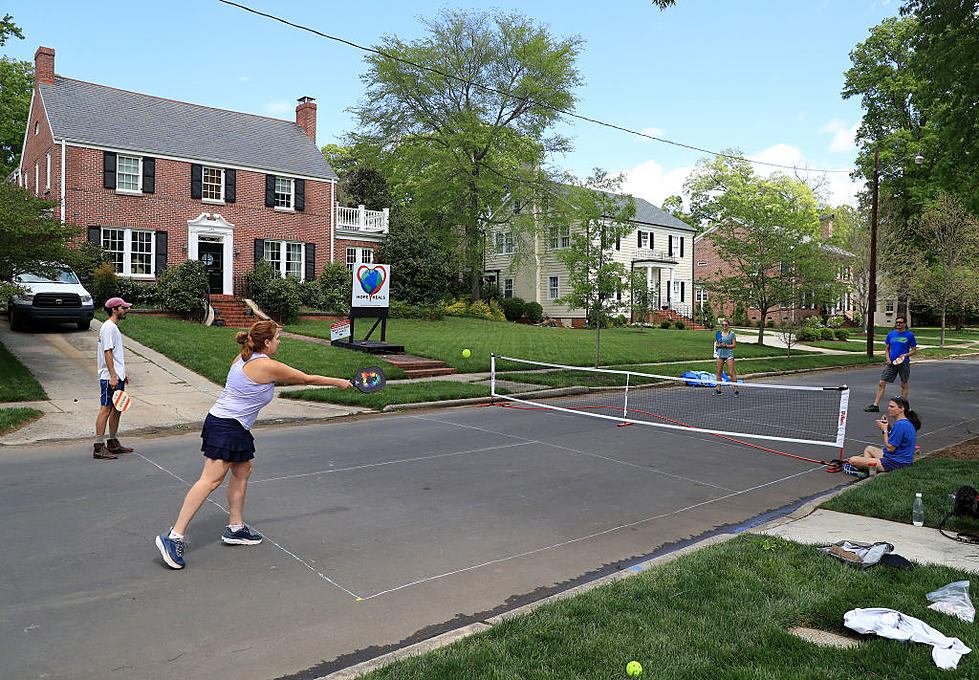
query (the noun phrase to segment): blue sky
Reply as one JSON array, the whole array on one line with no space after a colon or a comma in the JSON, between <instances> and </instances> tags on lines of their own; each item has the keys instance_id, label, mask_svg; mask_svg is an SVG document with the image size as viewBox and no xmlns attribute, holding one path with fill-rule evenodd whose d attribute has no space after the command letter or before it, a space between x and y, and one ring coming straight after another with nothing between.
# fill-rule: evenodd
<instances>
[{"instance_id":1,"label":"blue sky","mask_svg":"<svg viewBox=\"0 0 979 680\"><path fill-rule=\"evenodd\" d=\"M237 0L243 4L363 45L375 45L385 33L408 41L424 33L419 17L432 17L443 8L516 10L537 20L558 36L576 35L586 40L578 64L586 84L578 90L578 113L706 149L741 148L750 158L813 168L849 169L856 158L851 136L862 115L858 99L842 100L840 93L851 50L868 36L869 28L899 13L898 0L678 0L677 6L662 12L644 0L613 0L606 3L530 0L521 3L359 2ZM8 1L6 10L23 30L26 40L8 40L3 52L9 57L31 60L38 45L55 48L58 75L194 103L292 120L298 96L317 97L319 145L337 141L354 125L348 110L362 95L363 52L211 0L155 2ZM574 152L553 160L560 167L584 177L596 166L627 174L627 189L659 205L667 195L677 193L701 154L573 119L559 129L574 140ZM828 198L834 203L851 202L856 187L844 172L826 175Z\"/></svg>"}]
</instances>

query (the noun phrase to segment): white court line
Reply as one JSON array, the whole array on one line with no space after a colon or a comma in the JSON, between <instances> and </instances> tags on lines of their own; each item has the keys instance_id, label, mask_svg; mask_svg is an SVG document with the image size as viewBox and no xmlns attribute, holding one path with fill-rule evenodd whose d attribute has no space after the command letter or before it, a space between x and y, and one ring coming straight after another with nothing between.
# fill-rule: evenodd
<instances>
[{"instance_id":1,"label":"white court line","mask_svg":"<svg viewBox=\"0 0 979 680\"><path fill-rule=\"evenodd\" d=\"M264 539L271 543L283 552L297 561L320 578L346 593L358 601L363 599L351 591L337 583L321 572L316 569L305 560L268 537L267 535L263 535ZM154 461L137 452L133 453L161 471L171 476L189 487L193 485L175 473L163 467ZM226 514L230 513L225 507L208 497L207 501L213 504Z\"/></svg>"}]
</instances>

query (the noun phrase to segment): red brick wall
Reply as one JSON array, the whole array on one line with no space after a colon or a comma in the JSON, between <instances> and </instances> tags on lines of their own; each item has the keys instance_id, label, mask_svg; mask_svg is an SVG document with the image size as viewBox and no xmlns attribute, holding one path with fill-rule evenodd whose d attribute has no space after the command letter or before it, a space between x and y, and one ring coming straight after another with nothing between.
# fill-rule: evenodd
<instances>
[{"instance_id":1,"label":"red brick wall","mask_svg":"<svg viewBox=\"0 0 979 680\"><path fill-rule=\"evenodd\" d=\"M46 199L60 201L60 176L61 152L60 145L55 145L41 98L35 89L32 111L27 128L26 142L20 166L22 178L29 172L27 189ZM46 190L46 156L49 152L51 156L51 183L50 190ZM35 162L40 172L40 189L36 192ZM55 216L60 219L60 209L56 209ZM35 124L39 132L35 136Z\"/></svg>"}]
</instances>

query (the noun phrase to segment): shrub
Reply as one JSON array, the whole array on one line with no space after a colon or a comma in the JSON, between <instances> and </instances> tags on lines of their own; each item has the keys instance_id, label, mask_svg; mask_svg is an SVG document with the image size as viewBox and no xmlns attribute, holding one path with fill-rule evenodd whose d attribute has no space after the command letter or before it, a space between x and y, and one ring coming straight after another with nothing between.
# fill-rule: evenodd
<instances>
[{"instance_id":1,"label":"shrub","mask_svg":"<svg viewBox=\"0 0 979 680\"><path fill-rule=\"evenodd\" d=\"M157 301L158 293L156 285L142 282L129 278L119 278L116 287L115 294L121 297L126 301L139 306L153 308L157 305Z\"/></svg>"},{"instance_id":2,"label":"shrub","mask_svg":"<svg viewBox=\"0 0 979 680\"><path fill-rule=\"evenodd\" d=\"M805 319L804 323L804 327L809 328L818 328L821 324L821 319L817 316L810 316Z\"/></svg>"},{"instance_id":3,"label":"shrub","mask_svg":"<svg viewBox=\"0 0 979 680\"><path fill-rule=\"evenodd\" d=\"M197 260L186 260L182 263L167 268L157 283L157 303L164 310L178 314L186 318L202 319L204 311L204 299L208 290L208 283L206 270L203 264Z\"/></svg>"},{"instance_id":4,"label":"shrub","mask_svg":"<svg viewBox=\"0 0 979 680\"><path fill-rule=\"evenodd\" d=\"M837 340L847 341L850 337L850 333L847 329L841 328L837 328L834 332Z\"/></svg>"},{"instance_id":5,"label":"shrub","mask_svg":"<svg viewBox=\"0 0 979 680\"><path fill-rule=\"evenodd\" d=\"M490 319L496 321L505 321L506 319L504 312L503 312L497 299L491 299L488 304L491 314Z\"/></svg>"},{"instance_id":6,"label":"shrub","mask_svg":"<svg viewBox=\"0 0 979 680\"><path fill-rule=\"evenodd\" d=\"M543 308L541 304L535 301L526 302L524 313L525 317L532 323L540 323L543 319Z\"/></svg>"},{"instance_id":7,"label":"shrub","mask_svg":"<svg viewBox=\"0 0 979 680\"><path fill-rule=\"evenodd\" d=\"M468 306L465 300L457 300L446 307L445 312L447 315L454 316L464 316L467 314Z\"/></svg>"},{"instance_id":8,"label":"shrub","mask_svg":"<svg viewBox=\"0 0 979 680\"><path fill-rule=\"evenodd\" d=\"M324 311L328 311L340 314L346 314L349 310L351 298L352 276L345 263L333 262L325 265L321 271L318 281L323 299L322 303Z\"/></svg>"},{"instance_id":9,"label":"shrub","mask_svg":"<svg viewBox=\"0 0 979 680\"><path fill-rule=\"evenodd\" d=\"M620 328L625 326L628 324L628 320L624 314L619 314L614 318L613 322L615 326Z\"/></svg>"},{"instance_id":10,"label":"shrub","mask_svg":"<svg viewBox=\"0 0 979 680\"><path fill-rule=\"evenodd\" d=\"M796 340L799 342L805 342L820 340L820 334L819 330L808 326L805 326L799 330L796 336Z\"/></svg>"},{"instance_id":11,"label":"shrub","mask_svg":"<svg viewBox=\"0 0 979 680\"><path fill-rule=\"evenodd\" d=\"M677 320L675 323L675 328L678 330L683 330L687 327L686 326L685 322L682 320Z\"/></svg>"},{"instance_id":12,"label":"shrub","mask_svg":"<svg viewBox=\"0 0 979 680\"><path fill-rule=\"evenodd\" d=\"M290 276L285 278L277 278L270 281L261 295L255 300L263 311L280 323L291 323L298 320L301 305L300 288L300 281L294 277Z\"/></svg>"},{"instance_id":13,"label":"shrub","mask_svg":"<svg viewBox=\"0 0 979 680\"><path fill-rule=\"evenodd\" d=\"M516 321L523 317L526 304L524 300L518 297L505 298L501 301L500 305L504 314L506 319L510 321Z\"/></svg>"},{"instance_id":14,"label":"shrub","mask_svg":"<svg viewBox=\"0 0 979 680\"><path fill-rule=\"evenodd\" d=\"M298 284L298 293L302 307L320 310L326 310L325 297L322 286L318 280L313 280L309 281L303 281Z\"/></svg>"},{"instance_id":15,"label":"shrub","mask_svg":"<svg viewBox=\"0 0 979 680\"><path fill-rule=\"evenodd\" d=\"M819 328L819 336L821 340L834 340L835 338L834 330L830 328Z\"/></svg>"},{"instance_id":16,"label":"shrub","mask_svg":"<svg viewBox=\"0 0 979 680\"><path fill-rule=\"evenodd\" d=\"M94 298L94 303L96 308L102 308L106 300L114 296L118 287L118 278L112 264L107 262L99 265L94 270L91 281L87 284L87 288Z\"/></svg>"},{"instance_id":17,"label":"shrub","mask_svg":"<svg viewBox=\"0 0 979 680\"><path fill-rule=\"evenodd\" d=\"M670 328L672 324L670 320L666 319L665 319L660 322L660 328L664 329L668 329Z\"/></svg>"},{"instance_id":18,"label":"shrub","mask_svg":"<svg viewBox=\"0 0 979 680\"><path fill-rule=\"evenodd\" d=\"M743 302L738 302L730 320L732 325L745 325L747 317L745 306Z\"/></svg>"},{"instance_id":19,"label":"shrub","mask_svg":"<svg viewBox=\"0 0 979 680\"><path fill-rule=\"evenodd\" d=\"M262 297L272 281L276 280L281 278L280 273L267 260L261 259L255 266L253 270L245 274L246 296L258 302Z\"/></svg>"},{"instance_id":20,"label":"shrub","mask_svg":"<svg viewBox=\"0 0 979 680\"><path fill-rule=\"evenodd\" d=\"M391 301L389 309L389 315L394 318L398 318L417 319L429 321L438 321L443 319L445 315L446 309L445 305L441 303L426 305L419 304L414 305L398 301Z\"/></svg>"},{"instance_id":21,"label":"shrub","mask_svg":"<svg viewBox=\"0 0 979 680\"><path fill-rule=\"evenodd\" d=\"M775 323L774 319L768 319L765 325L769 328L773 328L775 327Z\"/></svg>"},{"instance_id":22,"label":"shrub","mask_svg":"<svg viewBox=\"0 0 979 680\"><path fill-rule=\"evenodd\" d=\"M840 328L844 322L844 318L841 316L832 316L827 319L826 324L828 326L831 328Z\"/></svg>"}]
</instances>

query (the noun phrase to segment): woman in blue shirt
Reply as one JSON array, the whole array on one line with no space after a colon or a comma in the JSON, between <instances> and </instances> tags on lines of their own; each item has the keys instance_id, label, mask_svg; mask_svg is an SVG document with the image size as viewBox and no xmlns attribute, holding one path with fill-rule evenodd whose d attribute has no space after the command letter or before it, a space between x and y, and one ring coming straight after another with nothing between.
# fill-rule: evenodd
<instances>
[{"instance_id":1,"label":"woman in blue shirt","mask_svg":"<svg viewBox=\"0 0 979 680\"><path fill-rule=\"evenodd\" d=\"M722 317L717 320L722 328L715 333L714 356L716 363L716 384L714 395L721 395L722 373L726 361L729 381L735 385L734 396L740 396L734 366L734 349L736 345L736 334L729 326L729 322Z\"/></svg>"},{"instance_id":2,"label":"woman in blue shirt","mask_svg":"<svg viewBox=\"0 0 979 680\"><path fill-rule=\"evenodd\" d=\"M887 472L911 465L913 461L916 444L916 432L922 424L917 413L910 409L908 401L904 397L896 396L889 401L887 409L887 417L875 422L883 433L883 447L867 446L862 456L851 457L848 462L859 469L868 470L871 464L875 464L880 472Z\"/></svg>"}]
</instances>

